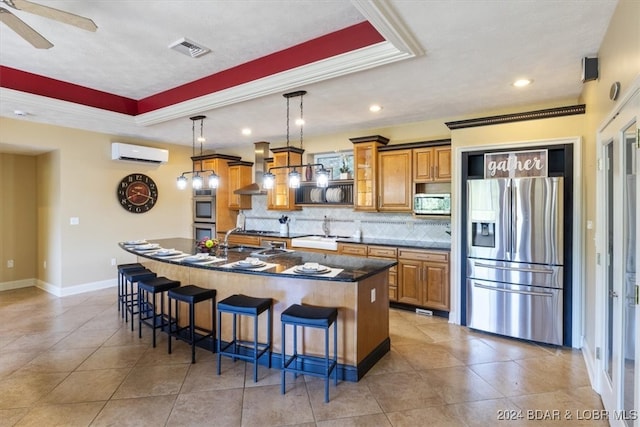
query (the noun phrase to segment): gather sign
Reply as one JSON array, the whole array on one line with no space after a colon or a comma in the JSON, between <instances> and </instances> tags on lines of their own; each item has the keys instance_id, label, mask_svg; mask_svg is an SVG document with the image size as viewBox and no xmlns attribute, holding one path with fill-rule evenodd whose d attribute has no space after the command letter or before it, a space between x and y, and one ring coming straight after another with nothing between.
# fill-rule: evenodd
<instances>
[{"instance_id":1,"label":"gather sign","mask_svg":"<svg viewBox=\"0 0 640 427\"><path fill-rule=\"evenodd\" d=\"M548 153L546 149L541 150L534 150L491 153L484 154L484 178L521 178L526 177L531 178L548 176L548 169L547 165Z\"/></svg>"}]
</instances>

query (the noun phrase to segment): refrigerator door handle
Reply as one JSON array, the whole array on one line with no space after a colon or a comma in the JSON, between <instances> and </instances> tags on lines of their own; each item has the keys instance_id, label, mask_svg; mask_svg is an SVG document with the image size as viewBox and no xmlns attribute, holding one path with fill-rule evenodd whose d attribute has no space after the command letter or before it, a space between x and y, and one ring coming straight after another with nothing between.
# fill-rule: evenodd
<instances>
[{"instance_id":1,"label":"refrigerator door handle","mask_svg":"<svg viewBox=\"0 0 640 427\"><path fill-rule=\"evenodd\" d=\"M517 214L518 210L518 188L517 184L512 182L512 206L511 229L511 235L510 246L511 244L510 252L511 256L510 259L513 260L515 259L515 253L517 249L517 234L519 230L518 218Z\"/></svg>"},{"instance_id":2,"label":"refrigerator door handle","mask_svg":"<svg viewBox=\"0 0 640 427\"><path fill-rule=\"evenodd\" d=\"M474 286L476 287L494 291L508 293L528 295L532 296L553 297L553 293L549 292L540 292L524 291L508 289L499 288L491 286L484 285L474 282Z\"/></svg>"},{"instance_id":3,"label":"refrigerator door handle","mask_svg":"<svg viewBox=\"0 0 640 427\"><path fill-rule=\"evenodd\" d=\"M553 274L555 271L547 269L531 268L527 268L509 267L493 265L482 263L475 262L473 267L480 267L497 269L501 270L518 271L523 272L534 273Z\"/></svg>"}]
</instances>

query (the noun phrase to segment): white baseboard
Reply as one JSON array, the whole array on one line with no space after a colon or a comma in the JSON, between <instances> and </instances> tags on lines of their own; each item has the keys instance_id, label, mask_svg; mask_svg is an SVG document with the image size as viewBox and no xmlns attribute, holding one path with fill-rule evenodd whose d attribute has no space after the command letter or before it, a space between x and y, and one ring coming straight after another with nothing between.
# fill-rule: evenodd
<instances>
[{"instance_id":1,"label":"white baseboard","mask_svg":"<svg viewBox=\"0 0 640 427\"><path fill-rule=\"evenodd\" d=\"M36 279L25 279L14 281L4 282L0 283L0 291L4 291L14 289L36 286Z\"/></svg>"},{"instance_id":2,"label":"white baseboard","mask_svg":"<svg viewBox=\"0 0 640 427\"><path fill-rule=\"evenodd\" d=\"M582 341L582 348L581 348L587 371L589 378L590 383L593 390L600 394L600 385L598 379L599 377L597 371L597 361L595 357L595 354L592 350L587 340L583 338Z\"/></svg>"},{"instance_id":3,"label":"white baseboard","mask_svg":"<svg viewBox=\"0 0 640 427\"><path fill-rule=\"evenodd\" d=\"M58 287L39 280L38 279L36 286L41 289L56 296L61 297L69 296L113 287L117 287L117 279L110 279L102 281L62 288Z\"/></svg>"}]
</instances>

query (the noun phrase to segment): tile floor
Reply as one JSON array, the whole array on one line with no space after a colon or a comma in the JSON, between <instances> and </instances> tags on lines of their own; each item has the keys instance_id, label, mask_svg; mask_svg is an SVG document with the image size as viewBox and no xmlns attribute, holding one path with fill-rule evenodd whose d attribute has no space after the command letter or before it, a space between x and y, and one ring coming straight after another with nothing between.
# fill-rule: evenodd
<instances>
[{"instance_id":1,"label":"tile floor","mask_svg":"<svg viewBox=\"0 0 640 427\"><path fill-rule=\"evenodd\" d=\"M162 334L157 348L151 348L149 329L144 330L142 339L122 321L117 311L115 288L57 299L36 287L0 292L0 426L103 426L107 425L162 426L408 426L571 425L607 425L606 421L596 422L584 419L590 411L602 409L601 399L590 387L580 351L536 345L474 332L448 323L442 318L419 316L411 312L392 309L390 326L392 349L359 383L343 382L330 388L331 403L323 403L323 381L316 378L292 377L287 383L287 394L280 395L280 371L260 366L260 381L254 385L251 370L242 362L233 363L225 357L222 376L215 376L215 355L203 350L197 351L197 364L191 364L189 347L180 341L171 356L166 353L166 340ZM498 420L500 414L523 416L516 420ZM540 419L544 414L552 419L545 421Z\"/></svg>"}]
</instances>

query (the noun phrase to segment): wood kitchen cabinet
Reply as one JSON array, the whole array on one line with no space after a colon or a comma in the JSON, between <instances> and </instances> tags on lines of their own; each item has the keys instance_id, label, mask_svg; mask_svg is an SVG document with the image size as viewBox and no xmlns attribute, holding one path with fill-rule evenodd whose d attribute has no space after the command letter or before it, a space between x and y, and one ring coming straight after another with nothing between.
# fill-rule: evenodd
<instances>
[{"instance_id":1,"label":"wood kitchen cabinet","mask_svg":"<svg viewBox=\"0 0 640 427\"><path fill-rule=\"evenodd\" d=\"M413 150L413 182L451 182L451 145L445 146L440 146L417 148Z\"/></svg>"},{"instance_id":2,"label":"wood kitchen cabinet","mask_svg":"<svg viewBox=\"0 0 640 427\"><path fill-rule=\"evenodd\" d=\"M291 169L286 167L288 165L298 165L302 164L302 155L305 150L295 147L283 147L279 148L271 148L273 155L269 167L284 167L279 169L271 170L275 177L273 189L268 190L267 199L267 208L270 210L283 210L288 211L302 209L295 204L295 189L290 189L288 183L288 175ZM304 174L303 168L297 168L299 173Z\"/></svg>"},{"instance_id":3,"label":"wood kitchen cabinet","mask_svg":"<svg viewBox=\"0 0 640 427\"><path fill-rule=\"evenodd\" d=\"M256 236L237 234L231 234L228 239L228 244L230 245L239 246L244 245L258 247L260 246L260 237ZM217 235L219 242L223 244L225 237L226 232L218 232Z\"/></svg>"},{"instance_id":4,"label":"wood kitchen cabinet","mask_svg":"<svg viewBox=\"0 0 640 427\"><path fill-rule=\"evenodd\" d=\"M412 150L408 149L399 150L379 152L378 157L379 191L379 197L378 210L382 212L386 211L397 212L408 212L412 211L412 196L413 192L412 175Z\"/></svg>"},{"instance_id":5,"label":"wood kitchen cabinet","mask_svg":"<svg viewBox=\"0 0 640 427\"><path fill-rule=\"evenodd\" d=\"M378 207L378 202L377 198L378 192L377 184L378 170L377 166L378 158L378 148L387 144L390 140L379 135L375 135L350 139L354 146L354 210L359 211L377 211Z\"/></svg>"},{"instance_id":6,"label":"wood kitchen cabinet","mask_svg":"<svg viewBox=\"0 0 640 427\"><path fill-rule=\"evenodd\" d=\"M449 252L434 251L398 249L398 282L397 289L399 302L405 303L437 310L449 311L450 307L449 294L450 287L449 278Z\"/></svg>"},{"instance_id":7,"label":"wood kitchen cabinet","mask_svg":"<svg viewBox=\"0 0 640 427\"><path fill-rule=\"evenodd\" d=\"M362 244L339 243L338 248L338 252L342 255L357 256L389 260L396 261L398 249L394 247L367 245ZM395 266L390 268L388 276L389 292L389 301L397 301L397 266Z\"/></svg>"},{"instance_id":8,"label":"wood kitchen cabinet","mask_svg":"<svg viewBox=\"0 0 640 427\"><path fill-rule=\"evenodd\" d=\"M242 161L233 161L228 163L228 176L229 196L228 205L229 209L234 210L251 209L252 207L251 201L252 201L251 195L243 195L235 194L234 191L252 183L252 169L253 163Z\"/></svg>"}]
</instances>

